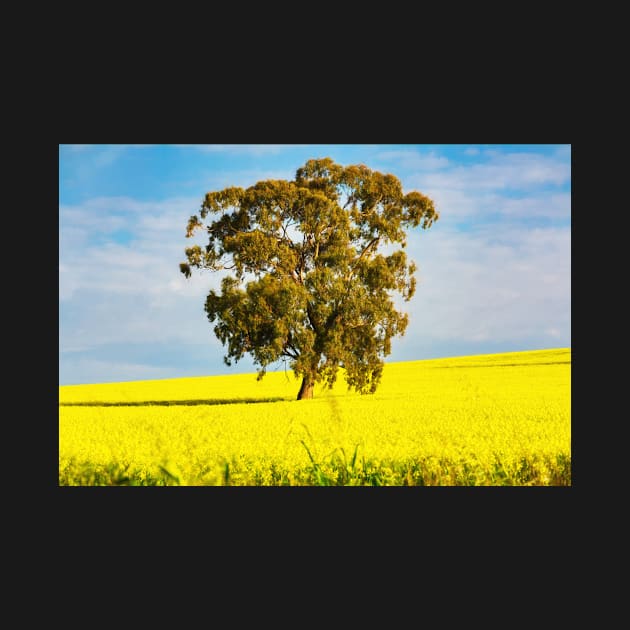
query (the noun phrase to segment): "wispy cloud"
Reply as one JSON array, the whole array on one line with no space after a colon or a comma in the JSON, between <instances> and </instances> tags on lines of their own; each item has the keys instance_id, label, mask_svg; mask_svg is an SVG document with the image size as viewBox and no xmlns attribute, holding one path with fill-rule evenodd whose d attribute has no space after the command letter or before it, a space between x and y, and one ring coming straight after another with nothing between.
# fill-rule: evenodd
<instances>
[{"instance_id":1,"label":"wispy cloud","mask_svg":"<svg viewBox=\"0 0 630 630\"><path fill-rule=\"evenodd\" d=\"M449 161L447 157L438 155L433 151L425 153L414 150L393 150L378 152L375 156L375 158L386 163L392 163L403 169L418 170L432 170L445 168L449 165Z\"/></svg>"},{"instance_id":2,"label":"wispy cloud","mask_svg":"<svg viewBox=\"0 0 630 630\"><path fill-rule=\"evenodd\" d=\"M440 214L442 224L450 224L454 221L469 220L473 218L478 222L494 219L521 223L535 219L569 222L571 214L571 196L567 188L570 178L570 165L565 155L534 153L503 153L493 148L490 155L480 151L479 159L470 164L450 163L444 168L422 171L412 171L402 178L405 190L420 190L433 199Z\"/></svg>"},{"instance_id":3,"label":"wispy cloud","mask_svg":"<svg viewBox=\"0 0 630 630\"><path fill-rule=\"evenodd\" d=\"M446 186L435 187L428 185L418 187L432 199L441 215L440 220L442 224L474 217L477 221L486 220L493 217L517 221L535 218L562 221L569 221L571 216L571 197L569 193L547 191L516 197L509 197L491 191L481 190L469 192L465 190Z\"/></svg>"},{"instance_id":4,"label":"wispy cloud","mask_svg":"<svg viewBox=\"0 0 630 630\"><path fill-rule=\"evenodd\" d=\"M106 199L92 200L77 206L63 206L60 211L60 242L59 289L62 347L92 347L115 342L137 343L168 339L190 342L209 335L209 327L203 311L203 298L211 286L217 287L220 278L210 275L196 275L187 281L180 272L178 265L185 259L184 248L193 243L185 238L185 228L194 200L181 198L152 203L114 197L109 206ZM118 242L114 229L122 226L133 236L126 242Z\"/></svg>"},{"instance_id":5,"label":"wispy cloud","mask_svg":"<svg viewBox=\"0 0 630 630\"><path fill-rule=\"evenodd\" d=\"M526 230L493 225L465 233L455 230L436 229L432 232L413 235L410 241L410 254L419 264L419 289L408 308L413 323L404 343L410 344L416 339L427 338L466 342L490 339L497 341L542 338L551 330L555 330L553 337L569 345L571 288L570 283L570 227L537 228Z\"/></svg>"},{"instance_id":6,"label":"wispy cloud","mask_svg":"<svg viewBox=\"0 0 630 630\"><path fill-rule=\"evenodd\" d=\"M420 184L428 188L447 188L453 190L465 190L468 194L482 191L501 191L513 189L529 189L533 187L547 185L560 186L569 182L571 173L570 164L565 160L540 154L524 153L501 154L494 152L485 162L464 166L458 166L439 172L413 176L409 180L412 185Z\"/></svg>"},{"instance_id":7,"label":"wispy cloud","mask_svg":"<svg viewBox=\"0 0 630 630\"><path fill-rule=\"evenodd\" d=\"M570 193L559 193L555 194L551 194L530 196L518 199L495 197L493 205L497 212L510 216L523 218L534 217L542 217L562 219L570 219L571 213L571 197Z\"/></svg>"}]
</instances>

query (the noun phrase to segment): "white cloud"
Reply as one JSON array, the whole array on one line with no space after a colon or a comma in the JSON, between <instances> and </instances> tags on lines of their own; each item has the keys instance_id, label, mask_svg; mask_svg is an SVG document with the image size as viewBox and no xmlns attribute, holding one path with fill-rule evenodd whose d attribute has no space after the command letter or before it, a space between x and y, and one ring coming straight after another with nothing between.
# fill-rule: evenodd
<instances>
[{"instance_id":1,"label":"white cloud","mask_svg":"<svg viewBox=\"0 0 630 630\"><path fill-rule=\"evenodd\" d=\"M440 220L442 224L450 218L459 218L474 215L483 215L484 211L490 207L488 203L490 197L487 195L471 195L462 190L446 187L426 186L419 180L417 188L432 199L436 209L440 215ZM404 192L415 189L405 185Z\"/></svg>"},{"instance_id":2,"label":"white cloud","mask_svg":"<svg viewBox=\"0 0 630 630\"><path fill-rule=\"evenodd\" d=\"M91 200L79 206L62 207L60 213L60 241L59 282L61 349L94 347L115 343L151 343L157 341L197 342L201 337L207 342L212 341L211 328L203 311L203 302L210 288L219 286L219 277L209 274L195 274L187 281L179 270L179 263L185 260L184 249L196 240L185 238L186 223L199 201L180 198L153 203L115 197L110 203L105 199ZM134 239L126 244L115 241L114 227L119 227L118 217Z\"/></svg>"},{"instance_id":3,"label":"white cloud","mask_svg":"<svg viewBox=\"0 0 630 630\"><path fill-rule=\"evenodd\" d=\"M90 212L83 209L71 208L66 208L62 207L60 210L60 221L69 226L69 230L84 230L105 233L111 233L126 227L130 222L130 217L101 212Z\"/></svg>"},{"instance_id":4,"label":"white cloud","mask_svg":"<svg viewBox=\"0 0 630 630\"><path fill-rule=\"evenodd\" d=\"M518 199L510 198L501 198L497 196L494 201L493 206L497 212L514 217L542 217L562 219L570 219L571 213L571 197L570 193L560 193L556 194L534 195Z\"/></svg>"},{"instance_id":5,"label":"white cloud","mask_svg":"<svg viewBox=\"0 0 630 630\"><path fill-rule=\"evenodd\" d=\"M570 310L571 296L570 273L570 227L526 229L494 225L471 232L439 229L437 224L426 233L414 234L410 240L409 254L419 265L419 283L417 292L407 308L411 315L410 329L406 338L458 341L468 342L486 339L515 342L519 339L544 338L552 330L556 331L555 337L567 341L570 336Z\"/></svg>"},{"instance_id":6,"label":"white cloud","mask_svg":"<svg viewBox=\"0 0 630 630\"><path fill-rule=\"evenodd\" d=\"M513 221L535 218L543 218L553 220L569 220L571 215L571 193L563 191L562 186L566 186L570 180L570 165L564 157L553 154L549 156L538 153L504 153L494 150L490 156L477 163L421 173L412 173L402 179L405 191L417 189L432 198L443 222L474 217L478 219L503 218Z\"/></svg>"},{"instance_id":7,"label":"white cloud","mask_svg":"<svg viewBox=\"0 0 630 630\"><path fill-rule=\"evenodd\" d=\"M529 189L533 186L548 185L560 186L570 181L571 167L565 160L534 153L504 153L493 152L487 161L465 166L459 166L435 173L428 173L421 175L413 175L405 179L407 185L436 189L462 190L469 194L475 194L479 192L502 191L509 189Z\"/></svg>"},{"instance_id":8,"label":"white cloud","mask_svg":"<svg viewBox=\"0 0 630 630\"><path fill-rule=\"evenodd\" d=\"M383 151L376 154L374 158L387 162L396 162L399 168L414 170L433 170L443 168L449 165L449 161L446 157L437 155L434 151L423 153L409 149L397 150Z\"/></svg>"},{"instance_id":9,"label":"white cloud","mask_svg":"<svg viewBox=\"0 0 630 630\"><path fill-rule=\"evenodd\" d=\"M108 166L117 160L125 151L127 147L123 145L110 145L105 148L101 149L94 154L93 163L96 167L100 168Z\"/></svg>"},{"instance_id":10,"label":"white cloud","mask_svg":"<svg viewBox=\"0 0 630 630\"><path fill-rule=\"evenodd\" d=\"M469 218L474 216L477 220L492 217L503 217L507 219L517 221L530 218L542 218L568 221L571 217L571 195L567 193L556 193L547 191L524 195L518 198L507 197L490 191L467 191L461 188L447 187L436 187L429 185L417 187L433 200L436 208L440 214L440 220L442 224L455 220ZM405 192L411 189L405 188Z\"/></svg>"}]
</instances>

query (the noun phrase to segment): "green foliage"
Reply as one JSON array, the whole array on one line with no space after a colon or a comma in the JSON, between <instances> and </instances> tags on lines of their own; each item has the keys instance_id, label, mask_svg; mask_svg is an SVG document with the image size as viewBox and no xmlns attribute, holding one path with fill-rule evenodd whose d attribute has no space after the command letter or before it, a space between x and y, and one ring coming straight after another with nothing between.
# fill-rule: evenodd
<instances>
[{"instance_id":1,"label":"green foliage","mask_svg":"<svg viewBox=\"0 0 630 630\"><path fill-rule=\"evenodd\" d=\"M218 338L228 348L224 360L228 366L249 353L259 367L259 378L263 377L268 365L286 359L296 374L304 378L300 396L311 396L313 383L323 381L330 387L334 384L339 367L345 368L349 387L363 393L375 393L382 375L383 358L391 352L391 337L404 334L408 323L407 315L395 310L392 296L395 291L409 301L415 292L415 263L409 262L403 249L392 249L395 244L406 247L406 229L417 227L428 228L439 217L430 199L416 191L403 195L401 183L395 176L374 171L363 165L343 167L328 158L311 160L297 170L294 181L275 180L261 181L247 189L232 187L206 194L199 214L189 218L187 237L204 228L209 238L205 249L197 245L185 249L187 261L180 264L181 273L190 278L192 268L231 271L222 281L220 292L210 290L204 308ZM388 256L378 249L388 245Z\"/></svg>"}]
</instances>

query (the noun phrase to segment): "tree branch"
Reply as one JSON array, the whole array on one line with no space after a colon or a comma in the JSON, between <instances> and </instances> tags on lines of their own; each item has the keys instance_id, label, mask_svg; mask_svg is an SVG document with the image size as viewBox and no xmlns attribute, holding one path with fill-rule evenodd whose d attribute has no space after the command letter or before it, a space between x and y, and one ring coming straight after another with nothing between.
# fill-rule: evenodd
<instances>
[{"instance_id":1,"label":"tree branch","mask_svg":"<svg viewBox=\"0 0 630 630\"><path fill-rule=\"evenodd\" d=\"M380 236L377 236L370 241L362 251L361 253L355 261L350 270L349 277L348 275L347 282L351 280L355 270L361 260L368 250L375 245L377 245L380 240Z\"/></svg>"},{"instance_id":2,"label":"tree branch","mask_svg":"<svg viewBox=\"0 0 630 630\"><path fill-rule=\"evenodd\" d=\"M285 356L293 359L296 360L300 357L299 356L296 351L291 348L292 352L285 346L282 351L281 356Z\"/></svg>"},{"instance_id":3,"label":"tree branch","mask_svg":"<svg viewBox=\"0 0 630 630\"><path fill-rule=\"evenodd\" d=\"M352 268L356 267L356 266L363 256L373 245L378 244L379 240L380 240L380 236L376 236L378 237L373 238L370 242L363 250L355 262L355 263Z\"/></svg>"},{"instance_id":4,"label":"tree branch","mask_svg":"<svg viewBox=\"0 0 630 630\"><path fill-rule=\"evenodd\" d=\"M312 311L312 307L308 301L307 304L307 314L309 321L310 324L313 330L315 331L316 335L320 335L321 331L320 327L316 324L314 316Z\"/></svg>"}]
</instances>

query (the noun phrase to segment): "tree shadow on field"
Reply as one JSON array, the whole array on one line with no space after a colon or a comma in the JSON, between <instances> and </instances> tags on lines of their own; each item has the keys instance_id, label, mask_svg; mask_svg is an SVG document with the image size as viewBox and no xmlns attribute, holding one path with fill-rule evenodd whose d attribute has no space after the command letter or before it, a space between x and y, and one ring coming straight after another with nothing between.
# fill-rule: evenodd
<instances>
[{"instance_id":1,"label":"tree shadow on field","mask_svg":"<svg viewBox=\"0 0 630 630\"><path fill-rule=\"evenodd\" d=\"M220 399L216 398L210 399L167 400L126 401L87 401L65 402L59 402L59 406L107 407L151 406L179 406L212 405L250 404L276 402L293 400L293 398L281 397L266 397L262 398L238 398Z\"/></svg>"}]
</instances>

